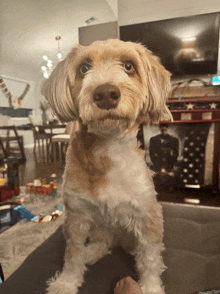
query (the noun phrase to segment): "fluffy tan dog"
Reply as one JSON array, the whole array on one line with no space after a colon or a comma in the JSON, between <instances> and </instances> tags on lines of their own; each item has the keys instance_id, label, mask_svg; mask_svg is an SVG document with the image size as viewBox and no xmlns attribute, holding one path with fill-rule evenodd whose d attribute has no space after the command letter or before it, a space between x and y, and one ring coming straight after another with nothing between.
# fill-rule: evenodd
<instances>
[{"instance_id":1,"label":"fluffy tan dog","mask_svg":"<svg viewBox=\"0 0 220 294\"><path fill-rule=\"evenodd\" d=\"M63 191L66 214L64 225L64 231L67 243L65 258L65 264L62 272L50 281L48 290L49 294L73 294L78 293L78 288L82 285L86 264L92 264L110 252L111 248L117 245L121 245L135 256L137 270L140 276L140 284L144 294L164 293L160 277L165 267L161 256L163 232L163 222L161 206L157 201L152 178L144 160L144 154L139 150L136 137L140 122L155 123L162 119L173 119L165 103L170 89L170 75L159 62L157 57L153 56L149 50L139 44L112 39L105 41L97 41L87 47L79 46L71 51L64 61L60 62L42 88L42 93L48 100L59 119L66 122L75 120L79 121L80 129L77 133L72 135L70 144L67 151L63 187Z\"/></svg>"}]
</instances>

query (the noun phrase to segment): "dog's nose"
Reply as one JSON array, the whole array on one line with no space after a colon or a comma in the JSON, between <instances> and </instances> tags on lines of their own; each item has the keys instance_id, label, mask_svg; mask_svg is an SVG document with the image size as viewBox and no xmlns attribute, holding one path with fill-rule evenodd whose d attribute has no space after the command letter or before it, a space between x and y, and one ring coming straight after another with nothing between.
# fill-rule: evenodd
<instances>
[{"instance_id":1,"label":"dog's nose","mask_svg":"<svg viewBox=\"0 0 220 294\"><path fill-rule=\"evenodd\" d=\"M121 94L119 88L113 85L109 84L104 84L99 86L95 89L95 90L93 94L93 99L96 104L99 108L108 110L112 108L116 108L119 102Z\"/></svg>"}]
</instances>

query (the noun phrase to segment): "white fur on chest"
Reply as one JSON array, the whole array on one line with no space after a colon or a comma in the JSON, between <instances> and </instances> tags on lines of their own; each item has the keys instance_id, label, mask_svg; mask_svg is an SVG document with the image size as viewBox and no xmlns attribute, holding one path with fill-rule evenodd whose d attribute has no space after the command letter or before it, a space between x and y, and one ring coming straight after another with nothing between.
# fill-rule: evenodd
<instances>
[{"instance_id":1,"label":"white fur on chest","mask_svg":"<svg viewBox=\"0 0 220 294\"><path fill-rule=\"evenodd\" d=\"M136 137L127 137L114 140L109 140L107 150L99 149L94 150L94 154L97 158L101 156L107 156L111 162L111 167L107 173L106 176L108 184L99 189L95 198L95 200L88 192L84 194L74 193L69 189L64 177L63 191L66 202L68 202L69 207L81 209L88 212L86 213L91 215L91 219L96 218L96 214L99 212L108 224L108 219L113 225L113 219L116 223L119 218L123 223L128 224L131 219L139 220L146 217L150 208L155 204L155 197L156 193L154 187L153 181L149 170L147 167L143 157L138 150Z\"/></svg>"},{"instance_id":2,"label":"white fur on chest","mask_svg":"<svg viewBox=\"0 0 220 294\"><path fill-rule=\"evenodd\" d=\"M150 199L155 196L155 192L153 182L145 162L142 156L137 149L137 142L135 137L129 140L123 138L115 142L115 141L109 144L107 156L111 159L112 163L112 167L108 173L107 177L109 181L109 185L102 189L100 189L98 198L103 202L105 202L109 208L113 208L118 205L128 203L135 207L140 207L146 204L147 201L149 205Z\"/></svg>"}]
</instances>

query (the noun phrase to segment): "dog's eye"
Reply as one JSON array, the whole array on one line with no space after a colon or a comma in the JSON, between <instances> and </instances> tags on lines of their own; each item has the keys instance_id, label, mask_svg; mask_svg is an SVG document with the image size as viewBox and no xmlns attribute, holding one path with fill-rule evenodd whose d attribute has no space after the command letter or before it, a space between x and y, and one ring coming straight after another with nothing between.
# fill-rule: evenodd
<instances>
[{"instance_id":1,"label":"dog's eye","mask_svg":"<svg viewBox=\"0 0 220 294\"><path fill-rule=\"evenodd\" d=\"M126 62L124 65L124 69L126 73L130 74L134 72L134 67L132 63L130 62Z\"/></svg>"},{"instance_id":2,"label":"dog's eye","mask_svg":"<svg viewBox=\"0 0 220 294\"><path fill-rule=\"evenodd\" d=\"M79 70L80 74L85 75L91 67L92 66L86 63L82 64L79 68Z\"/></svg>"}]
</instances>

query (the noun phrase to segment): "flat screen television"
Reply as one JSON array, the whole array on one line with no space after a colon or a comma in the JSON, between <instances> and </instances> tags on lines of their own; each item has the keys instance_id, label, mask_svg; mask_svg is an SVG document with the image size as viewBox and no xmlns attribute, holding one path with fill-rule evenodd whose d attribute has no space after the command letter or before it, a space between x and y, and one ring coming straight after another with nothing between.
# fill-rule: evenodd
<instances>
[{"instance_id":1,"label":"flat screen television","mask_svg":"<svg viewBox=\"0 0 220 294\"><path fill-rule=\"evenodd\" d=\"M146 46L150 50L161 59L161 61L165 68L171 72L173 77L177 76L194 75L200 75L217 74L219 45L219 13L213 13L209 14L206 14L180 18L169 19L130 25L120 26L120 39L124 41L140 42Z\"/></svg>"}]
</instances>

